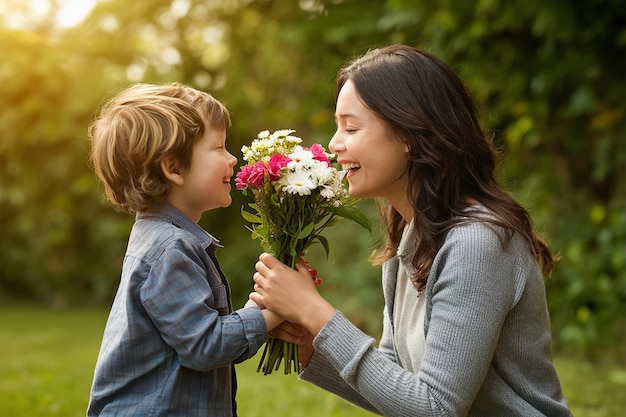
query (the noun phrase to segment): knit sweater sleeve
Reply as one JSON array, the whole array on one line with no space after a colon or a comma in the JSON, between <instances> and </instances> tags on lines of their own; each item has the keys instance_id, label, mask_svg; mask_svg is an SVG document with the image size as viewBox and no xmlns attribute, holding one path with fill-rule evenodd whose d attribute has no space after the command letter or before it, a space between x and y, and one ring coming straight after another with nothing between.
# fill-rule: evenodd
<instances>
[{"instance_id":1,"label":"knit sweater sleeve","mask_svg":"<svg viewBox=\"0 0 626 417\"><path fill-rule=\"evenodd\" d=\"M299 378L308 381L333 393L352 403L376 414L381 414L371 403L358 392L341 376L340 371L331 365L332 361L317 348L308 366L300 373ZM374 339L365 334L355 327L341 312L337 311L324 328L323 334L344 334L348 343L358 345L363 349L374 348ZM389 319L387 306L385 306L384 313L383 334L377 351L390 361L396 362L395 352L393 346L391 331L391 323ZM345 354L350 355L352 350L347 350ZM317 342L322 339L318 337Z\"/></svg>"},{"instance_id":2,"label":"knit sweater sleeve","mask_svg":"<svg viewBox=\"0 0 626 417\"><path fill-rule=\"evenodd\" d=\"M361 397L382 414L388 416L466 416L469 411L490 367L505 318L523 290L523 274L519 270L521 252L527 251L522 244L504 250L496 233L486 225L471 224L452 229L434 260L429 279L429 318L424 357L419 371L415 374L404 369L386 354L375 348L373 340L353 325L339 312L335 314L313 341L318 360L335 370L343 382L350 386L357 398ZM314 379L314 368L303 372L303 379Z\"/></svg>"}]
</instances>

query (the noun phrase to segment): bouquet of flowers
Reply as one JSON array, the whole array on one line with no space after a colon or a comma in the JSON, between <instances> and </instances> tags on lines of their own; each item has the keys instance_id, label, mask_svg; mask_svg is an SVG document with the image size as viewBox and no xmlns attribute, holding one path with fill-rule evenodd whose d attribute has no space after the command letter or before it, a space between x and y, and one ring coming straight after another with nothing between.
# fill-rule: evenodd
<instances>
[{"instance_id":1,"label":"bouquet of flowers","mask_svg":"<svg viewBox=\"0 0 626 417\"><path fill-rule=\"evenodd\" d=\"M252 239L259 239L264 250L271 253L278 259L293 268L298 260L313 243L320 243L328 256L329 248L327 239L321 234L324 229L335 224L342 218L350 219L371 231L369 219L356 208L356 200L349 197L343 181L345 173L332 167L331 161L335 156L328 153L320 144L314 144L309 148L301 146L302 139L292 135L295 130L283 129L270 134L268 130L260 132L251 145L242 147L243 159L246 163L236 175L236 188L254 196L254 202L249 205L253 212L242 210L242 217L251 224ZM299 372L297 345L271 338L266 343L257 371L262 371L266 375L277 369L284 358L284 373ZM317 284L321 283L315 270L309 269Z\"/></svg>"}]
</instances>

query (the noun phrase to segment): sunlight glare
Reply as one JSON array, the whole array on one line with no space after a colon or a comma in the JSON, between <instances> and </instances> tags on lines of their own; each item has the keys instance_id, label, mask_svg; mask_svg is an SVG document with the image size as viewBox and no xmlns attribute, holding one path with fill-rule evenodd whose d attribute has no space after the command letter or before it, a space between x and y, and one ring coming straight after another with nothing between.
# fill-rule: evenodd
<instances>
[{"instance_id":1,"label":"sunlight glare","mask_svg":"<svg viewBox=\"0 0 626 417\"><path fill-rule=\"evenodd\" d=\"M83 21L95 6L98 0L56 0L54 3L49 0L2 0L0 8L2 12L2 22L5 27L17 29L32 29L42 22L49 18L48 14L53 13L53 4L57 5L56 12L53 20L58 28L64 29L72 27Z\"/></svg>"},{"instance_id":2,"label":"sunlight glare","mask_svg":"<svg viewBox=\"0 0 626 417\"><path fill-rule=\"evenodd\" d=\"M60 27L71 27L76 25L86 18L97 2L97 0L65 0L63 1L59 1L60 7L57 17Z\"/></svg>"}]
</instances>

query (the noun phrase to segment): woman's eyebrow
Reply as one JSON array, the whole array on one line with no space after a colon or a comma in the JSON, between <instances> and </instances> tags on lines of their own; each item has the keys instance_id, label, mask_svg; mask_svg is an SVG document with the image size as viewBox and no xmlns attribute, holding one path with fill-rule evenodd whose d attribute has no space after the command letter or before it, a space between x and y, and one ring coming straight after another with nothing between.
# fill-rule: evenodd
<instances>
[{"instance_id":1,"label":"woman's eyebrow","mask_svg":"<svg viewBox=\"0 0 626 417\"><path fill-rule=\"evenodd\" d=\"M336 114L335 113L334 118L336 122L338 119L355 118L358 119L358 116L352 113L342 113L338 114Z\"/></svg>"}]
</instances>

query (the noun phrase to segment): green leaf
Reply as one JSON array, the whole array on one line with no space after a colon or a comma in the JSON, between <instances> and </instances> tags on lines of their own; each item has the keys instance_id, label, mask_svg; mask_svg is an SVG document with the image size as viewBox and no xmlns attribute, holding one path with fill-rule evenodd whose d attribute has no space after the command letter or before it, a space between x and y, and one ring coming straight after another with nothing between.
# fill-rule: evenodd
<instances>
[{"instance_id":1,"label":"green leaf","mask_svg":"<svg viewBox=\"0 0 626 417\"><path fill-rule=\"evenodd\" d=\"M245 220L251 223L261 223L261 218L258 216L253 214L246 211L242 208L241 210L241 214L244 219Z\"/></svg>"},{"instance_id":2,"label":"green leaf","mask_svg":"<svg viewBox=\"0 0 626 417\"><path fill-rule=\"evenodd\" d=\"M325 224L325 228L331 227L334 226L340 222L341 222L342 219L343 218L333 213L330 215L332 216Z\"/></svg>"},{"instance_id":3,"label":"green leaf","mask_svg":"<svg viewBox=\"0 0 626 417\"><path fill-rule=\"evenodd\" d=\"M321 235L317 235L317 240L321 243L324 248L326 255L327 259L328 258L330 250L329 245L327 238Z\"/></svg>"},{"instance_id":4,"label":"green leaf","mask_svg":"<svg viewBox=\"0 0 626 417\"><path fill-rule=\"evenodd\" d=\"M315 223L309 223L301 230L295 238L297 239L295 240L303 239L309 236L312 232L315 225L313 224Z\"/></svg>"},{"instance_id":5,"label":"green leaf","mask_svg":"<svg viewBox=\"0 0 626 417\"><path fill-rule=\"evenodd\" d=\"M298 250L298 240L296 239L294 239L289 241L289 253L292 259L296 259L299 255Z\"/></svg>"},{"instance_id":6,"label":"green leaf","mask_svg":"<svg viewBox=\"0 0 626 417\"><path fill-rule=\"evenodd\" d=\"M337 207L331 207L330 211L337 216L354 221L355 222L367 230L371 233L371 222L369 218L363 214L360 210L355 207L351 206L341 206Z\"/></svg>"}]
</instances>

